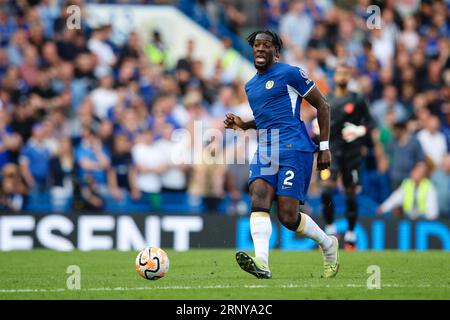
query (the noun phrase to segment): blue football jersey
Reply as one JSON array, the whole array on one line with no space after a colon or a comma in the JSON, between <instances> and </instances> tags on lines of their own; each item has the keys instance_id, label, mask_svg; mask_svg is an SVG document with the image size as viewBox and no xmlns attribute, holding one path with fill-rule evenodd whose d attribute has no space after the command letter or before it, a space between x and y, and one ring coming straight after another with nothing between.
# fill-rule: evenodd
<instances>
[{"instance_id":1,"label":"blue football jersey","mask_svg":"<svg viewBox=\"0 0 450 320\"><path fill-rule=\"evenodd\" d=\"M306 152L315 152L318 147L310 138L304 123L300 117L300 108L302 97L308 94L315 85L313 80L307 78L304 72L300 68L281 63L274 63L266 72L261 74L257 73L252 79L247 82L245 88L248 98L249 103L253 113L258 131L258 147L261 149L266 147L272 149L276 143L276 137L278 137L278 147L280 151L289 150L294 150Z\"/></svg>"}]
</instances>

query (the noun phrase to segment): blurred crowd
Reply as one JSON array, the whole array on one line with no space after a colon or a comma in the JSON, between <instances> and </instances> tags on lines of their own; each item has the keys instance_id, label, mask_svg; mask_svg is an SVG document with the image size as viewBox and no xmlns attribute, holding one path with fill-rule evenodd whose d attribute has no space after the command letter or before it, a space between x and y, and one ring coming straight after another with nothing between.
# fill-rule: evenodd
<instances>
[{"instance_id":1,"label":"blurred crowd","mask_svg":"<svg viewBox=\"0 0 450 320\"><path fill-rule=\"evenodd\" d=\"M362 193L381 204L377 210L380 214L403 206L403 211L409 208L408 201L418 202L425 217L433 219L440 215L450 215L450 44L449 1L373 1L363 0L355 1L353 5L342 3L345 8L335 5L330 1L296 1L268 0L264 8L264 19L266 26L279 31L285 44L283 58L288 63L302 67L316 82L324 93L333 91L332 74L337 63L344 61L353 67L353 79L349 88L359 92L367 98L370 110L377 126L371 137L367 137L366 145L362 151L367 155L362 170ZM418 188L410 200L405 189L412 180ZM303 108L302 117L307 122L316 115L311 109Z\"/></svg>"},{"instance_id":2,"label":"blurred crowd","mask_svg":"<svg viewBox=\"0 0 450 320\"><path fill-rule=\"evenodd\" d=\"M205 211L216 211L225 197L230 199L229 213L248 213L245 203L247 164L188 164L174 161L172 154L189 152L186 146L172 139L173 131L183 129L193 133L196 121L200 120L204 127L223 131L223 118L228 111L248 119L252 117L246 98L243 79L229 77L227 54L218 60L213 74L205 72L203 62L196 58L196 43L187 41L185 57L169 63L169 53L163 37L156 29L150 39L143 39L135 32L130 33L126 42L119 46L112 41L114 30L110 24L90 26L82 19L82 29L66 28L67 6L77 4L83 8L84 1L61 2L48 0L11 1L0 0L0 158L1 184L0 205L3 210L26 211L28 199L36 194L47 193L53 209L104 210L108 202L146 203L153 208L161 208L161 194L188 194L188 205L202 202ZM408 178L429 181L435 188L439 214L445 215L450 213L450 53L448 1L356 1L354 5L345 7L339 1L268 0L260 2L260 28L271 28L282 36L285 45L281 61L302 67L326 95L333 90L332 75L336 64L343 60L353 66L354 77L349 86L367 97L377 128L362 150L367 156L362 171L362 193L380 205ZM246 26L246 14L229 1L218 1L226 7L222 18L236 34ZM201 18L213 20L204 9L210 1L179 1L185 10L192 10ZM302 117L314 137L315 109L305 104L302 109ZM373 3L381 8L379 21L366 10ZM319 194L321 188L313 176L311 195ZM222 37L223 44L233 53L231 38ZM206 147L219 142L204 141ZM159 4L174 1L151 1Z\"/></svg>"}]
</instances>

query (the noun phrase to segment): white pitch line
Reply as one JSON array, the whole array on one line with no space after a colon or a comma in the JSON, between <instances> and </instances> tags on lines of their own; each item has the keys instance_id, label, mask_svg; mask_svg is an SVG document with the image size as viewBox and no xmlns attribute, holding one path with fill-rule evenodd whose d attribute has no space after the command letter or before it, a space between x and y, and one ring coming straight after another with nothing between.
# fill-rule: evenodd
<instances>
[{"instance_id":1,"label":"white pitch line","mask_svg":"<svg viewBox=\"0 0 450 320\"><path fill-rule=\"evenodd\" d=\"M112 288L108 287L90 288L86 288L78 290L70 290L65 288L49 289L0 289L0 293L53 293L71 291L134 291L157 290L193 290L216 289L259 289L263 288L278 289L314 288L366 288L366 286L361 284L329 285L331 284L323 285L304 284L300 285L292 284L288 285L280 285L276 286L262 285L252 285L236 286L222 285L200 286L173 286L151 287L118 287ZM418 285L383 284L380 288L449 288L449 286L432 286L428 284Z\"/></svg>"}]
</instances>

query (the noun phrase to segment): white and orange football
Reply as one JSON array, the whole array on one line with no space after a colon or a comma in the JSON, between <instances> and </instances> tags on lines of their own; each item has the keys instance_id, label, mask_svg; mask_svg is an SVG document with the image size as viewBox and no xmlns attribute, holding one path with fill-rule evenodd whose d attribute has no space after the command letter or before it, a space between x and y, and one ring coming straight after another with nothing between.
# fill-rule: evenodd
<instances>
[{"instance_id":1,"label":"white and orange football","mask_svg":"<svg viewBox=\"0 0 450 320\"><path fill-rule=\"evenodd\" d=\"M148 280L156 280L161 278L165 276L169 269L169 259L165 251L160 248L154 247L147 247L140 251L136 258L136 270L140 276Z\"/></svg>"}]
</instances>

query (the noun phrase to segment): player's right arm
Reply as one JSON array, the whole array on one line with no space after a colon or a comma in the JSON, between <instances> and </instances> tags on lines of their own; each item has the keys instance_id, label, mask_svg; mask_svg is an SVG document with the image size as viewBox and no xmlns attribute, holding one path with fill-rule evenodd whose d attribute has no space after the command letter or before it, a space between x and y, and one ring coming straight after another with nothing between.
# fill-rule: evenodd
<instances>
[{"instance_id":1,"label":"player's right arm","mask_svg":"<svg viewBox=\"0 0 450 320\"><path fill-rule=\"evenodd\" d=\"M256 129L256 124L255 120L250 120L252 121L245 122L239 117L233 114L229 113L228 113L225 120L224 121L225 128L230 129L238 130L239 129L245 130L252 129Z\"/></svg>"}]
</instances>

